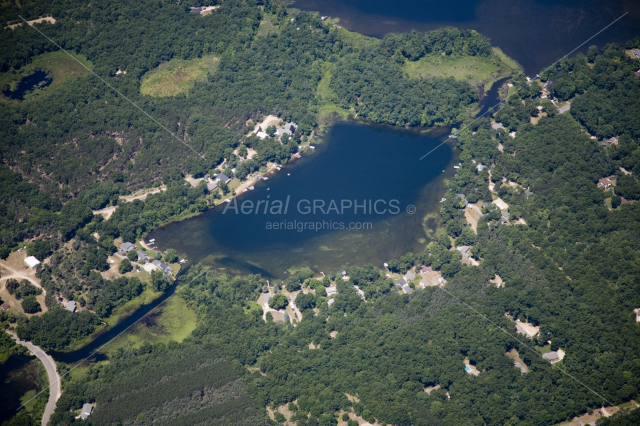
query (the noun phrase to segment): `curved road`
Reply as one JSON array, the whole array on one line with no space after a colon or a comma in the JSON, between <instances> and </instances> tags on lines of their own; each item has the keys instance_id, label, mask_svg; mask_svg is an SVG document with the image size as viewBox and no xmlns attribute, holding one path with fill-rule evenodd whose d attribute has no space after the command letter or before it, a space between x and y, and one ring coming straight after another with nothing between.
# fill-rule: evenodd
<instances>
[{"instance_id":1,"label":"curved road","mask_svg":"<svg viewBox=\"0 0 640 426\"><path fill-rule=\"evenodd\" d=\"M61 388L60 377L57 371L55 362L52 357L47 354L39 347L27 341L22 341L12 334L9 335L19 344L24 346L32 352L35 356L41 360L47 372L49 380L49 390L50 396L43 415L42 422L42 426L46 426L51 416L55 410L57 401L60 397L61 393Z\"/></svg>"}]
</instances>

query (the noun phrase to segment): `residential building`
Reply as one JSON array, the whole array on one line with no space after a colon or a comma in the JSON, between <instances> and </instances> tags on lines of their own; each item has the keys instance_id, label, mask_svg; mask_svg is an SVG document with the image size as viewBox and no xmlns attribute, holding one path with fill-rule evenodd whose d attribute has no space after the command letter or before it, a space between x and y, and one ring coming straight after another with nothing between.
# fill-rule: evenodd
<instances>
[{"instance_id":1,"label":"residential building","mask_svg":"<svg viewBox=\"0 0 640 426\"><path fill-rule=\"evenodd\" d=\"M76 308L76 302L74 301L69 301L66 306L65 309L71 312L75 312Z\"/></svg>"},{"instance_id":2,"label":"residential building","mask_svg":"<svg viewBox=\"0 0 640 426\"><path fill-rule=\"evenodd\" d=\"M413 290L409 285L405 283L402 287L403 291L407 294L411 294L413 291Z\"/></svg>"},{"instance_id":3,"label":"residential building","mask_svg":"<svg viewBox=\"0 0 640 426\"><path fill-rule=\"evenodd\" d=\"M334 286L329 286L331 287L326 287L325 290L327 294L327 297L333 296L333 295L337 294L337 288Z\"/></svg>"},{"instance_id":4,"label":"residential building","mask_svg":"<svg viewBox=\"0 0 640 426\"><path fill-rule=\"evenodd\" d=\"M5 303L6 304L2 304L0 307L1 310L5 311L10 309L10 305Z\"/></svg>"},{"instance_id":5,"label":"residential building","mask_svg":"<svg viewBox=\"0 0 640 426\"><path fill-rule=\"evenodd\" d=\"M559 354L557 352L551 351L553 352L549 352L542 355L543 358L551 362L558 361L560 360Z\"/></svg>"},{"instance_id":6,"label":"residential building","mask_svg":"<svg viewBox=\"0 0 640 426\"><path fill-rule=\"evenodd\" d=\"M427 273L432 271L431 267L429 266L422 265L420 271L421 274Z\"/></svg>"},{"instance_id":7,"label":"residential building","mask_svg":"<svg viewBox=\"0 0 640 426\"><path fill-rule=\"evenodd\" d=\"M409 282L416 278L416 277L415 273L411 270L410 270L406 272L404 276L405 281Z\"/></svg>"},{"instance_id":8,"label":"residential building","mask_svg":"<svg viewBox=\"0 0 640 426\"><path fill-rule=\"evenodd\" d=\"M138 261L142 261L145 262L149 260L149 258L147 254L143 251L137 251Z\"/></svg>"},{"instance_id":9,"label":"residential building","mask_svg":"<svg viewBox=\"0 0 640 426\"><path fill-rule=\"evenodd\" d=\"M223 173L220 173L215 176L215 180L217 181L221 181L225 183L228 183L232 180L228 176Z\"/></svg>"},{"instance_id":10,"label":"residential building","mask_svg":"<svg viewBox=\"0 0 640 426\"><path fill-rule=\"evenodd\" d=\"M637 308L633 310L636 315L636 322L640 322L640 308Z\"/></svg>"},{"instance_id":11,"label":"residential building","mask_svg":"<svg viewBox=\"0 0 640 426\"><path fill-rule=\"evenodd\" d=\"M171 274L172 272L171 268L166 264L163 262L158 261L160 260L155 260L150 263L156 267L156 269L160 269L162 271L167 274Z\"/></svg>"},{"instance_id":12,"label":"residential building","mask_svg":"<svg viewBox=\"0 0 640 426\"><path fill-rule=\"evenodd\" d=\"M461 246L456 248L462 255L463 259L464 257L465 259L470 257L470 252L469 254L470 246Z\"/></svg>"},{"instance_id":13,"label":"residential building","mask_svg":"<svg viewBox=\"0 0 640 426\"><path fill-rule=\"evenodd\" d=\"M520 322L518 319L516 322L516 332L525 336L529 338L530 339L534 336L539 332L539 326L534 326L533 324L529 323Z\"/></svg>"},{"instance_id":14,"label":"residential building","mask_svg":"<svg viewBox=\"0 0 640 426\"><path fill-rule=\"evenodd\" d=\"M120 244L120 248L123 252L127 253L135 249L135 245L129 242L122 242L124 243Z\"/></svg>"},{"instance_id":15,"label":"residential building","mask_svg":"<svg viewBox=\"0 0 640 426\"><path fill-rule=\"evenodd\" d=\"M85 419L91 415L93 408L92 404L88 403L85 403L82 408L80 416L80 418L84 420Z\"/></svg>"},{"instance_id":16,"label":"residential building","mask_svg":"<svg viewBox=\"0 0 640 426\"><path fill-rule=\"evenodd\" d=\"M597 185L600 188L605 189L611 186L612 183L610 179L606 178L600 178Z\"/></svg>"}]
</instances>

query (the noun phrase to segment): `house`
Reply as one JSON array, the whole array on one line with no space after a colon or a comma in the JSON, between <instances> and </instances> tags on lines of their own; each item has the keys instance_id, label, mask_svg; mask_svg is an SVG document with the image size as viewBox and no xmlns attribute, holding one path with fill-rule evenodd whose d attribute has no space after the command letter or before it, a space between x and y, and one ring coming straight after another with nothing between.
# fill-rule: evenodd
<instances>
[{"instance_id":1,"label":"house","mask_svg":"<svg viewBox=\"0 0 640 426\"><path fill-rule=\"evenodd\" d=\"M214 180L209 180L207 183L207 189L210 193L211 192L218 188L218 182Z\"/></svg>"},{"instance_id":2,"label":"house","mask_svg":"<svg viewBox=\"0 0 640 426\"><path fill-rule=\"evenodd\" d=\"M135 245L129 242L125 242L121 244L119 246L122 251L126 253L135 249Z\"/></svg>"},{"instance_id":3,"label":"house","mask_svg":"<svg viewBox=\"0 0 640 426\"><path fill-rule=\"evenodd\" d=\"M333 296L333 295L337 294L337 288L333 286L329 286L331 287L326 287L325 290L327 294L327 297Z\"/></svg>"},{"instance_id":4,"label":"house","mask_svg":"<svg viewBox=\"0 0 640 426\"><path fill-rule=\"evenodd\" d=\"M76 302L74 301L69 301L66 306L65 309L71 312L75 312L76 308Z\"/></svg>"},{"instance_id":5,"label":"house","mask_svg":"<svg viewBox=\"0 0 640 426\"><path fill-rule=\"evenodd\" d=\"M606 178L600 178L597 185L600 188L605 189L609 187L612 183L610 179Z\"/></svg>"},{"instance_id":6,"label":"house","mask_svg":"<svg viewBox=\"0 0 640 426\"><path fill-rule=\"evenodd\" d=\"M143 261L145 262L149 260L149 258L147 254L143 251L137 251L138 261Z\"/></svg>"},{"instance_id":7,"label":"house","mask_svg":"<svg viewBox=\"0 0 640 426\"><path fill-rule=\"evenodd\" d=\"M503 213L502 211L500 222L501 224L505 224L508 222L510 215L508 212L504 211Z\"/></svg>"},{"instance_id":8,"label":"house","mask_svg":"<svg viewBox=\"0 0 640 426\"><path fill-rule=\"evenodd\" d=\"M202 8L198 7L192 7L189 12L192 13L200 13L202 12Z\"/></svg>"},{"instance_id":9,"label":"house","mask_svg":"<svg viewBox=\"0 0 640 426\"><path fill-rule=\"evenodd\" d=\"M542 355L543 358L551 362L558 361L560 360L559 354L557 352L551 351L553 352L549 352Z\"/></svg>"},{"instance_id":10,"label":"house","mask_svg":"<svg viewBox=\"0 0 640 426\"><path fill-rule=\"evenodd\" d=\"M261 139L264 139L268 137L269 135L266 133L262 131L258 131L255 135Z\"/></svg>"},{"instance_id":11,"label":"house","mask_svg":"<svg viewBox=\"0 0 640 426\"><path fill-rule=\"evenodd\" d=\"M635 75L635 77L640 77L640 69L634 73Z\"/></svg>"},{"instance_id":12,"label":"house","mask_svg":"<svg viewBox=\"0 0 640 426\"><path fill-rule=\"evenodd\" d=\"M633 310L636 315L636 322L640 322L640 308L637 308ZM4 307L5 306L7 305L3 305L3 309Z\"/></svg>"},{"instance_id":13,"label":"house","mask_svg":"<svg viewBox=\"0 0 640 426\"><path fill-rule=\"evenodd\" d=\"M40 262L37 258L33 256L28 256L24 261L25 264L31 269L35 268Z\"/></svg>"},{"instance_id":14,"label":"house","mask_svg":"<svg viewBox=\"0 0 640 426\"><path fill-rule=\"evenodd\" d=\"M470 251L470 246L468 246L464 245L456 248L462 255L463 258L469 258L470 256L469 249Z\"/></svg>"},{"instance_id":15,"label":"house","mask_svg":"<svg viewBox=\"0 0 640 426\"><path fill-rule=\"evenodd\" d=\"M426 279L422 278L420 281L420 286L424 288L431 285Z\"/></svg>"},{"instance_id":16,"label":"house","mask_svg":"<svg viewBox=\"0 0 640 426\"><path fill-rule=\"evenodd\" d=\"M637 59L640 59L640 49L636 49L632 51L632 55Z\"/></svg>"},{"instance_id":17,"label":"house","mask_svg":"<svg viewBox=\"0 0 640 426\"><path fill-rule=\"evenodd\" d=\"M621 205L628 204L630 204L630 201L629 201L623 197L621 197Z\"/></svg>"},{"instance_id":18,"label":"house","mask_svg":"<svg viewBox=\"0 0 640 426\"><path fill-rule=\"evenodd\" d=\"M482 172L486 167L487 169L487 166L482 164L481 162L480 164L478 164L476 168L477 168L478 172Z\"/></svg>"},{"instance_id":19,"label":"house","mask_svg":"<svg viewBox=\"0 0 640 426\"><path fill-rule=\"evenodd\" d=\"M501 123L497 123L495 122L491 124L491 128L494 130L504 129L504 125Z\"/></svg>"},{"instance_id":20,"label":"house","mask_svg":"<svg viewBox=\"0 0 640 426\"><path fill-rule=\"evenodd\" d=\"M172 272L171 268L166 264L163 262L158 261L160 260L155 260L150 263L156 267L156 269L160 269L162 271L167 274L171 274Z\"/></svg>"},{"instance_id":21,"label":"house","mask_svg":"<svg viewBox=\"0 0 640 426\"><path fill-rule=\"evenodd\" d=\"M403 279L401 278L396 285L401 288L405 286L406 284L407 286L407 282Z\"/></svg>"},{"instance_id":22,"label":"house","mask_svg":"<svg viewBox=\"0 0 640 426\"><path fill-rule=\"evenodd\" d=\"M92 404L88 403L85 403L82 408L81 415L80 413L80 418L84 420L85 419L92 413L93 408Z\"/></svg>"},{"instance_id":23,"label":"house","mask_svg":"<svg viewBox=\"0 0 640 426\"><path fill-rule=\"evenodd\" d=\"M431 267L429 266L422 265L421 270L420 268L420 273L424 274L432 271Z\"/></svg>"},{"instance_id":24,"label":"house","mask_svg":"<svg viewBox=\"0 0 640 426\"><path fill-rule=\"evenodd\" d=\"M232 180L228 176L222 173L220 173L215 176L215 180L224 182L225 184L230 182Z\"/></svg>"},{"instance_id":25,"label":"house","mask_svg":"<svg viewBox=\"0 0 640 426\"><path fill-rule=\"evenodd\" d=\"M10 305L9 305L5 303L6 304L2 304L0 307L1 310L5 311L10 309Z\"/></svg>"},{"instance_id":26,"label":"house","mask_svg":"<svg viewBox=\"0 0 640 426\"><path fill-rule=\"evenodd\" d=\"M409 285L405 283L402 287L403 291L407 294L411 294L413 291L413 290Z\"/></svg>"},{"instance_id":27,"label":"house","mask_svg":"<svg viewBox=\"0 0 640 426\"><path fill-rule=\"evenodd\" d=\"M404 279L408 282L409 281L411 281L416 278L416 276L414 272L410 270L404 275Z\"/></svg>"}]
</instances>

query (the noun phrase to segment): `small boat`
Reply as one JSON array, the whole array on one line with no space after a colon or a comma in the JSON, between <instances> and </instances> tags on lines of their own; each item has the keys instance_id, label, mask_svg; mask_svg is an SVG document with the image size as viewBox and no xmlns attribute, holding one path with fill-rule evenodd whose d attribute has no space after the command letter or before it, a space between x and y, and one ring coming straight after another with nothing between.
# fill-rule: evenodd
<instances>
[{"instance_id":1,"label":"small boat","mask_svg":"<svg viewBox=\"0 0 640 426\"><path fill-rule=\"evenodd\" d=\"M267 188L267 191L271 190L269 189L271 188Z\"/></svg>"},{"instance_id":2,"label":"small boat","mask_svg":"<svg viewBox=\"0 0 640 426\"><path fill-rule=\"evenodd\" d=\"M459 166L453 166L454 169L458 169L461 167Z\"/></svg>"},{"instance_id":3,"label":"small boat","mask_svg":"<svg viewBox=\"0 0 640 426\"><path fill-rule=\"evenodd\" d=\"M263 180L266 180L264 181L268 180L268 177L264 177Z\"/></svg>"},{"instance_id":4,"label":"small boat","mask_svg":"<svg viewBox=\"0 0 640 426\"><path fill-rule=\"evenodd\" d=\"M289 176L290 176L290 173L286 174Z\"/></svg>"},{"instance_id":5,"label":"small boat","mask_svg":"<svg viewBox=\"0 0 640 426\"><path fill-rule=\"evenodd\" d=\"M307 146L311 149L315 149L315 147L311 145L309 145Z\"/></svg>"},{"instance_id":6,"label":"small boat","mask_svg":"<svg viewBox=\"0 0 640 426\"><path fill-rule=\"evenodd\" d=\"M254 186L250 186L249 189L250 190L254 190L255 189Z\"/></svg>"}]
</instances>

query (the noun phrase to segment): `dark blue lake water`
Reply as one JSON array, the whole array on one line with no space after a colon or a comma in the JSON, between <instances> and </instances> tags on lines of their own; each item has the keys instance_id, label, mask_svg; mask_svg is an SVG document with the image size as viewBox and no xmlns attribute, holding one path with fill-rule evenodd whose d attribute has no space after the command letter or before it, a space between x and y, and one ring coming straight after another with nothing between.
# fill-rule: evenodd
<instances>
[{"instance_id":1,"label":"dark blue lake water","mask_svg":"<svg viewBox=\"0 0 640 426\"><path fill-rule=\"evenodd\" d=\"M434 227L435 223L422 224L425 216L438 210L438 201L444 191L444 177L451 175L454 155L449 145L444 145L423 160L418 159L445 140L444 129L437 133L424 134L378 126L345 123L334 126L325 143L319 145L314 153L270 176L269 180L260 182L255 189L237 197L237 203L226 204L189 220L170 224L153 232L150 237L155 238L160 248L171 247L188 257L192 263L202 262L230 272L259 273L269 277L282 277L290 267L308 266L317 271L340 271L351 265L360 265L370 262L377 265L411 251L422 250L428 238L429 226Z\"/></svg>"},{"instance_id":2,"label":"dark blue lake water","mask_svg":"<svg viewBox=\"0 0 640 426\"><path fill-rule=\"evenodd\" d=\"M632 0L401 0L295 0L293 7L311 11L317 11L324 15L340 18L341 25L350 30L374 37L382 37L389 32L427 31L447 25L476 30L491 39L492 45L500 47L505 53L518 61L528 73L533 75L571 51L624 13L629 12L624 18L585 45L582 51L594 44L601 46L610 42L624 43L640 34L640 1Z\"/></svg>"},{"instance_id":3,"label":"dark blue lake water","mask_svg":"<svg viewBox=\"0 0 640 426\"><path fill-rule=\"evenodd\" d=\"M3 89L2 94L10 99L19 100L24 100L25 95L36 88L44 88L48 86L52 83L53 79L48 72L37 68L33 73L21 79L14 91L7 88Z\"/></svg>"}]
</instances>

